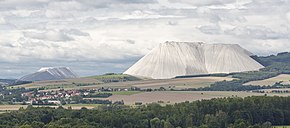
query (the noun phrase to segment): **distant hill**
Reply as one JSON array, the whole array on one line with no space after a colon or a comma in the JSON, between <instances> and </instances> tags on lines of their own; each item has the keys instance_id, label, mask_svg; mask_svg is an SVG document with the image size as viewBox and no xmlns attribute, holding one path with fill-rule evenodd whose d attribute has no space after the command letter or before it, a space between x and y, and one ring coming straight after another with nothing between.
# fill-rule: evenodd
<instances>
[{"instance_id":1,"label":"distant hill","mask_svg":"<svg viewBox=\"0 0 290 128\"><path fill-rule=\"evenodd\" d=\"M76 78L80 77L69 68L67 67L44 67L46 68L42 68L36 72L31 74L26 75L16 81L36 81L53 80L69 79Z\"/></svg>"},{"instance_id":2,"label":"distant hill","mask_svg":"<svg viewBox=\"0 0 290 128\"><path fill-rule=\"evenodd\" d=\"M264 66L266 66L264 67L279 63L282 64L290 65L290 52L284 52L280 53L276 54L278 55L262 56L253 56L251 57L260 63Z\"/></svg>"},{"instance_id":3,"label":"distant hill","mask_svg":"<svg viewBox=\"0 0 290 128\"><path fill-rule=\"evenodd\" d=\"M0 86L2 84L6 84L11 85L15 83L16 79L0 79Z\"/></svg>"}]
</instances>

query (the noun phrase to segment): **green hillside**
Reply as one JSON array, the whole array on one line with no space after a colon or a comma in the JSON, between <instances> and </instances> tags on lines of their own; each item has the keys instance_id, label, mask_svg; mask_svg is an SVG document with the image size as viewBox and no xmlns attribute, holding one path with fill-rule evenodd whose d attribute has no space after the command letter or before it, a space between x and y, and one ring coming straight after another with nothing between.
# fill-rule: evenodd
<instances>
[{"instance_id":1,"label":"green hillside","mask_svg":"<svg viewBox=\"0 0 290 128\"><path fill-rule=\"evenodd\" d=\"M142 79L134 76L123 74L111 73L107 73L103 75L90 76L87 78L92 78L96 79L105 83L114 82L119 82L134 81L140 80Z\"/></svg>"}]
</instances>

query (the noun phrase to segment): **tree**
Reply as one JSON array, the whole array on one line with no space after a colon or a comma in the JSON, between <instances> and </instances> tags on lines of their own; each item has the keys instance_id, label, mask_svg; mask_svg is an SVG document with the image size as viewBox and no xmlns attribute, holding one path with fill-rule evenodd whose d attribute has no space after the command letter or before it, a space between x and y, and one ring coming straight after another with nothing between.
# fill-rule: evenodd
<instances>
[{"instance_id":1,"label":"tree","mask_svg":"<svg viewBox=\"0 0 290 128\"><path fill-rule=\"evenodd\" d=\"M168 120L166 121L165 121L163 125L164 127L165 128L174 128L174 127Z\"/></svg>"},{"instance_id":2,"label":"tree","mask_svg":"<svg viewBox=\"0 0 290 128\"><path fill-rule=\"evenodd\" d=\"M151 128L161 128L161 123L159 118L156 117L150 120Z\"/></svg>"},{"instance_id":3,"label":"tree","mask_svg":"<svg viewBox=\"0 0 290 128\"><path fill-rule=\"evenodd\" d=\"M232 128L247 128L248 126L246 122L244 120L240 119L238 120L236 120Z\"/></svg>"},{"instance_id":4,"label":"tree","mask_svg":"<svg viewBox=\"0 0 290 128\"><path fill-rule=\"evenodd\" d=\"M271 122L266 122L262 124L262 128L272 128L272 126Z\"/></svg>"},{"instance_id":5,"label":"tree","mask_svg":"<svg viewBox=\"0 0 290 128\"><path fill-rule=\"evenodd\" d=\"M32 127L33 128L42 128L45 124L42 122L33 121L31 125Z\"/></svg>"},{"instance_id":6,"label":"tree","mask_svg":"<svg viewBox=\"0 0 290 128\"><path fill-rule=\"evenodd\" d=\"M22 125L18 128L34 128L30 125L26 124L24 125Z\"/></svg>"}]
</instances>

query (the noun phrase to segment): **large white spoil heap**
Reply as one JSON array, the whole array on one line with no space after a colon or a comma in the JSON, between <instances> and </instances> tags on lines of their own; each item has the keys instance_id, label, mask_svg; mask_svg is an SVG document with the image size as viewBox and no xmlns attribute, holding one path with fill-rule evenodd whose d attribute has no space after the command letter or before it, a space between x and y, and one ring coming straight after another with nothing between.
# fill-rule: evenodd
<instances>
[{"instance_id":1,"label":"large white spoil heap","mask_svg":"<svg viewBox=\"0 0 290 128\"><path fill-rule=\"evenodd\" d=\"M249 71L258 70L264 67L249 56L253 55L248 51L236 44L207 44L199 42L166 42L161 44L146 55L126 71L123 73L125 74L142 77L157 79L164 79L173 78L177 76L192 75L208 74L221 73L227 73Z\"/></svg>"},{"instance_id":2,"label":"large white spoil heap","mask_svg":"<svg viewBox=\"0 0 290 128\"><path fill-rule=\"evenodd\" d=\"M36 72L35 73L24 76L21 78L17 80L20 81L35 81L52 80L69 79L74 78L78 78L78 75L71 70L70 68L66 67L45 67L43 68L42 68Z\"/></svg>"}]
</instances>

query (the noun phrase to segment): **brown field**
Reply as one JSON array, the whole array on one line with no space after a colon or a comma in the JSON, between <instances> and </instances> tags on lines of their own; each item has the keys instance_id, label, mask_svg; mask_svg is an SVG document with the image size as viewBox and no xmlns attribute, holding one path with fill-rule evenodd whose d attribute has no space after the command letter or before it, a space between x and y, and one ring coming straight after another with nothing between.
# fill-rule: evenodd
<instances>
[{"instance_id":1,"label":"brown field","mask_svg":"<svg viewBox=\"0 0 290 128\"><path fill-rule=\"evenodd\" d=\"M147 92L130 95L114 95L106 99L114 101L119 101L123 100L125 104L130 105L134 104L136 102L141 102L144 104L148 103L152 103L160 101L170 104L183 102L188 101L194 101L199 100L216 98L229 97L238 97L257 96L262 96L266 94L262 93L243 92L223 91L176 91L158 91L154 92ZM290 96L290 94L275 94L269 93L268 96L276 96L274 95L281 96Z\"/></svg>"},{"instance_id":2,"label":"brown field","mask_svg":"<svg viewBox=\"0 0 290 128\"><path fill-rule=\"evenodd\" d=\"M26 108L28 106L26 105L0 105L0 111L10 111L19 110L20 107Z\"/></svg>"},{"instance_id":3,"label":"brown field","mask_svg":"<svg viewBox=\"0 0 290 128\"><path fill-rule=\"evenodd\" d=\"M282 82L282 84L290 84L290 75L288 74L283 74L279 75L275 77L263 80L257 81L252 81L245 84L243 85L255 85L259 86L268 85L273 85L277 82Z\"/></svg>"}]
</instances>

